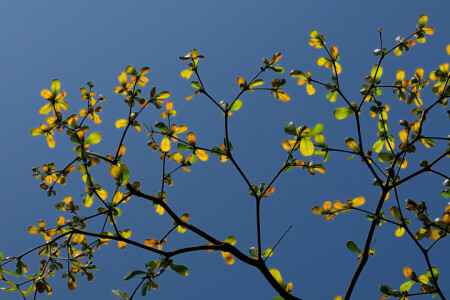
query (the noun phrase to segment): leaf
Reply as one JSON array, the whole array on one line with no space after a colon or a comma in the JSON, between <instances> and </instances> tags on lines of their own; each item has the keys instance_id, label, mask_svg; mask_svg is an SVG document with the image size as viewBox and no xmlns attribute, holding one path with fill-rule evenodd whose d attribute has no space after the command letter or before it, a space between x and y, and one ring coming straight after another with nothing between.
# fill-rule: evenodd
<instances>
[{"instance_id":1,"label":"leaf","mask_svg":"<svg viewBox=\"0 0 450 300\"><path fill-rule=\"evenodd\" d=\"M301 139L300 144L300 150L303 156L311 156L314 152L314 144L308 139Z\"/></svg>"},{"instance_id":2,"label":"leaf","mask_svg":"<svg viewBox=\"0 0 450 300\"><path fill-rule=\"evenodd\" d=\"M53 79L55 80L52 80L51 87L52 93L55 97L59 92L60 88L60 81L57 79Z\"/></svg>"},{"instance_id":3,"label":"leaf","mask_svg":"<svg viewBox=\"0 0 450 300\"><path fill-rule=\"evenodd\" d=\"M408 292L412 286L415 282L415 281L410 280L412 281L408 281L404 283L400 286L400 291L403 292Z\"/></svg>"},{"instance_id":4,"label":"leaf","mask_svg":"<svg viewBox=\"0 0 450 300\"><path fill-rule=\"evenodd\" d=\"M291 121L289 122L287 122L284 128L284 132L287 134L292 135L297 135L296 128L293 122Z\"/></svg>"},{"instance_id":5,"label":"leaf","mask_svg":"<svg viewBox=\"0 0 450 300\"><path fill-rule=\"evenodd\" d=\"M334 116L337 118L335 119L341 120L346 118L349 116L353 113L353 109L349 107L343 107L339 108L336 108L334 111Z\"/></svg>"},{"instance_id":6,"label":"leaf","mask_svg":"<svg viewBox=\"0 0 450 300\"><path fill-rule=\"evenodd\" d=\"M419 19L419 27L422 28L427 24L428 20L428 16L424 14L420 16Z\"/></svg>"},{"instance_id":7,"label":"leaf","mask_svg":"<svg viewBox=\"0 0 450 300\"><path fill-rule=\"evenodd\" d=\"M375 65L374 65L371 71L371 76L374 81L377 82L380 78L383 72L383 68L381 66Z\"/></svg>"},{"instance_id":8,"label":"leaf","mask_svg":"<svg viewBox=\"0 0 450 300\"><path fill-rule=\"evenodd\" d=\"M436 283L433 279L430 269L427 269L426 275L430 282L434 285L436 285ZM439 277L439 273L437 269L438 268L432 267L432 272L437 282Z\"/></svg>"},{"instance_id":9,"label":"leaf","mask_svg":"<svg viewBox=\"0 0 450 300\"><path fill-rule=\"evenodd\" d=\"M395 157L390 153L384 152L380 152L382 153L379 153L378 158L381 162L386 162L390 161Z\"/></svg>"},{"instance_id":10,"label":"leaf","mask_svg":"<svg viewBox=\"0 0 450 300\"><path fill-rule=\"evenodd\" d=\"M230 253L226 252L223 252L222 250L222 254L223 258L227 264L232 265L234 262L234 258Z\"/></svg>"},{"instance_id":11,"label":"leaf","mask_svg":"<svg viewBox=\"0 0 450 300\"><path fill-rule=\"evenodd\" d=\"M398 207L394 206L392 208L391 206L390 212L393 217L400 221L402 221L402 219L400 211Z\"/></svg>"},{"instance_id":12,"label":"leaf","mask_svg":"<svg viewBox=\"0 0 450 300\"><path fill-rule=\"evenodd\" d=\"M400 237L404 235L403 234L405 233L405 228L403 227L398 227L395 232L394 234L396 237Z\"/></svg>"},{"instance_id":13,"label":"leaf","mask_svg":"<svg viewBox=\"0 0 450 300\"><path fill-rule=\"evenodd\" d=\"M321 133L324 127L325 126L321 123L319 123L315 125L308 133L304 135L304 137L308 137L315 136Z\"/></svg>"},{"instance_id":14,"label":"leaf","mask_svg":"<svg viewBox=\"0 0 450 300\"><path fill-rule=\"evenodd\" d=\"M347 248L352 252L358 254L362 253L362 252L354 242L349 240L346 245L347 245Z\"/></svg>"},{"instance_id":15,"label":"leaf","mask_svg":"<svg viewBox=\"0 0 450 300\"><path fill-rule=\"evenodd\" d=\"M97 132L93 132L95 133L90 134L86 139L84 143L85 144L96 144L100 142L101 140L101 134Z\"/></svg>"},{"instance_id":16,"label":"leaf","mask_svg":"<svg viewBox=\"0 0 450 300\"><path fill-rule=\"evenodd\" d=\"M236 111L240 109L242 105L242 101L238 99L238 100L235 101L229 109L231 111Z\"/></svg>"},{"instance_id":17,"label":"leaf","mask_svg":"<svg viewBox=\"0 0 450 300\"><path fill-rule=\"evenodd\" d=\"M169 152L171 147L170 146L170 140L168 136L165 136L162 141L161 144L161 151L165 152Z\"/></svg>"},{"instance_id":18,"label":"leaf","mask_svg":"<svg viewBox=\"0 0 450 300\"><path fill-rule=\"evenodd\" d=\"M130 271L124 278L124 280L128 280L131 279L137 275L141 275L146 274L148 273L143 271L137 270L132 270L134 271Z\"/></svg>"},{"instance_id":19,"label":"leaf","mask_svg":"<svg viewBox=\"0 0 450 300\"><path fill-rule=\"evenodd\" d=\"M411 269L410 267L406 266L403 269L403 273L405 277L411 279L416 278L415 274L414 273Z\"/></svg>"},{"instance_id":20,"label":"leaf","mask_svg":"<svg viewBox=\"0 0 450 300\"><path fill-rule=\"evenodd\" d=\"M175 271L177 273L182 276L187 276L189 273L189 269L186 267L182 265L170 264L171 269Z\"/></svg>"},{"instance_id":21,"label":"leaf","mask_svg":"<svg viewBox=\"0 0 450 300\"><path fill-rule=\"evenodd\" d=\"M269 257L273 255L273 249L271 248L266 249L262 254L262 257Z\"/></svg>"},{"instance_id":22,"label":"leaf","mask_svg":"<svg viewBox=\"0 0 450 300\"><path fill-rule=\"evenodd\" d=\"M112 293L120 297L122 297L120 298L124 300L128 300L130 299L127 294L128 293L118 290L112 290Z\"/></svg>"},{"instance_id":23,"label":"leaf","mask_svg":"<svg viewBox=\"0 0 450 300\"><path fill-rule=\"evenodd\" d=\"M234 246L235 245L237 241L236 240L233 236L229 236L223 241L226 243L230 244Z\"/></svg>"},{"instance_id":24,"label":"leaf","mask_svg":"<svg viewBox=\"0 0 450 300\"><path fill-rule=\"evenodd\" d=\"M280 273L277 269L272 268L272 269L269 270L269 271L274 278L283 288L285 287L282 277Z\"/></svg>"},{"instance_id":25,"label":"leaf","mask_svg":"<svg viewBox=\"0 0 450 300\"><path fill-rule=\"evenodd\" d=\"M115 124L116 128L122 128L128 125L129 121L128 123L128 120L124 119L120 119L116 121Z\"/></svg>"},{"instance_id":26,"label":"leaf","mask_svg":"<svg viewBox=\"0 0 450 300\"><path fill-rule=\"evenodd\" d=\"M183 70L180 75L181 75L182 78L189 79L193 73L194 71L191 69L185 69L187 70Z\"/></svg>"}]
</instances>

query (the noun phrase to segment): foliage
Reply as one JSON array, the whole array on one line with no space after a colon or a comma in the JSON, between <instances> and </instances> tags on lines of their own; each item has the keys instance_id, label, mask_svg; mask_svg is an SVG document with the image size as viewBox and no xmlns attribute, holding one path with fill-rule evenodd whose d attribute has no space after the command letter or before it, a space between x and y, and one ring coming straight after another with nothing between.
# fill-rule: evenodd
<instances>
[{"instance_id":1,"label":"foliage","mask_svg":"<svg viewBox=\"0 0 450 300\"><path fill-rule=\"evenodd\" d=\"M62 275L70 290L75 290L80 276L85 275L90 282L94 279L93 271L98 270L93 261L99 250L113 241L122 249L131 246L146 250L160 258L145 263L142 269L130 271L123 279L136 281L132 294L117 290L111 291L122 299L133 299L139 290L143 296L158 288L158 278L169 269L182 276L189 276L189 267L173 263L178 254L199 251L219 251L226 264L232 265L236 259L259 270L278 294L274 299L301 299L292 294L294 284L284 282L279 270L267 267L266 261L272 256L284 236L272 247L263 251L261 244L260 210L263 199L275 193L274 185L279 176L296 168L307 171L311 175L327 172L324 166L333 152L342 152L361 159L362 163L375 178L373 184L379 188L380 194L375 211L360 208L367 202L362 195L343 201L325 201L312 208L312 213L320 215L328 222L345 213L362 212L371 225L364 244L360 247L353 241L347 241L347 249L357 255L358 265L343 299L350 299L355 285L370 256L375 255L373 236L377 227L385 223L394 225L394 235L400 237L406 234L421 252L427 266L424 274L419 276L406 265L402 272L408 279L397 291L385 284L380 287L381 299L392 297L405 299L409 296L428 294L446 299L438 283L439 271L431 263L429 254L432 247L446 238L450 231L450 206L443 207L442 218L434 220L428 213L426 203L408 199L405 206L400 204L397 190L405 183L427 171L445 178L442 197L449 198L449 176L435 169L439 162L450 156L449 138L423 134L429 112L441 106L446 108L450 94L448 63L441 65L426 78L424 69L417 68L412 79L405 80L405 72L400 70L394 75L395 83L386 85L380 83L383 72L382 61L392 53L399 56L434 33L433 27L427 26L428 18L422 14L413 33L405 38L399 35L396 46L390 49L382 48L382 30L379 31L381 47L373 52L380 60L371 69L361 88L362 99L358 102L350 102L340 88L342 67L338 62L341 56L336 45L327 48L325 35L313 30L310 34L310 45L323 51L325 56L318 58L317 64L331 70L331 83L320 81L309 71L292 70L289 77L297 78L297 85L306 85L307 94L313 95L318 87L324 87L328 92L325 97L332 102L341 101L333 113L337 120L353 119L358 136L345 138L345 149L331 147L325 142L324 124L296 126L293 121L287 122L283 129L288 137L280 143L286 154L286 159L269 184L252 184L235 160L228 130L232 117L245 105L241 99L247 92L268 91L278 100L285 102L292 99L284 90L286 78L273 78L267 88L260 76L267 71L273 71L276 75L284 73L284 68L278 65L283 54L275 53L270 60L265 58L259 72L249 80L238 76L238 93L231 102L219 101L207 92L199 73L199 61L205 57L194 49L179 59L188 62L188 68L180 72L184 79L196 78L189 83L195 90L186 100L202 95L215 105L223 117L225 126L223 144L210 147L202 145L202 137L188 130L188 126L173 123L177 113L168 91L157 91L156 87L150 88L149 97L143 97L148 80L149 66L138 70L129 65L118 77L119 84L113 91L123 96L127 111L127 117L116 121L115 126L122 130L120 142L111 154L100 154L94 148L103 140L100 132L92 132L87 123L91 118L95 125L101 123L101 103L107 100L104 96L97 98L91 81L80 89L81 99L86 101L86 108L64 118L63 111L69 110L69 104L63 100L66 96L58 79L51 81L51 90L44 89L40 95L49 102L39 110L40 114L49 115L40 126L31 130L33 136L44 135L49 148L55 147L54 132L65 132L73 144L74 155L63 168L57 169L53 162L33 168L33 174L49 196L56 196L56 184L65 185L68 177L77 168L85 185L85 191L80 202L69 195L55 205L61 213L54 227L43 220L29 227L29 233L42 235L46 242L19 255L5 258L0 252L0 280L7 285L1 289L7 292L19 292L23 297L33 294L52 293L50 279L56 275ZM249 248L249 256L238 249L236 240L232 235L222 240L193 225L187 212L180 214L173 211L168 200L168 187L174 186L173 173L184 171L189 173L196 163L208 162L210 154L218 156L221 162L232 164L246 183L256 204L257 227L257 246ZM140 132L145 126L149 146L160 158L162 164L161 189L154 194L145 192L128 167L124 159L126 151L124 141L131 126ZM160 239L149 237L143 241L132 239L132 230L118 225L117 221L131 198L151 201L157 215L168 214L173 222L169 231ZM398 132L388 125L389 105L382 102L381 97L385 89L394 91L399 101L404 101L407 109L413 102L412 121L400 120ZM166 251L163 246L175 230L181 234L189 230L205 240L205 244ZM410 175L403 175L403 170L409 167L407 157L413 156L420 141L426 148L439 147L439 153L431 162L423 161ZM378 130L376 142L370 148L363 141L364 133L360 125L361 119L365 114L375 119ZM100 164L106 164L115 187L109 193L98 183L107 179L93 175L93 170ZM151 108L163 111L159 120L152 125L142 122L141 112ZM29 274L25 258L35 251L41 257L39 271ZM426 107L420 93L430 84L430 80L434 82L432 92L437 97ZM96 232L91 226L93 219L103 219L104 227ZM391 193L395 203L386 214L384 205ZM309 157L323 157L323 163L301 160L300 156ZM86 217L82 217L80 206L91 214ZM412 230L412 222L421 227L415 234ZM409 292L414 285L419 288L419 292ZM406 218L409 213L414 213L413 219ZM446 50L450 56L450 44Z\"/></svg>"}]
</instances>

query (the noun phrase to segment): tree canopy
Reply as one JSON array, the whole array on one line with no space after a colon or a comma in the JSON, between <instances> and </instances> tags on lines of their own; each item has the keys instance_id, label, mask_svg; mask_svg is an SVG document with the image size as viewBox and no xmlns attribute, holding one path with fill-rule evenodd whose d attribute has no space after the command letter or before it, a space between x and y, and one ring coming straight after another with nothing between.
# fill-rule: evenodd
<instances>
[{"instance_id":1,"label":"tree canopy","mask_svg":"<svg viewBox=\"0 0 450 300\"><path fill-rule=\"evenodd\" d=\"M75 99L64 89L64 79L54 79L41 92L42 102L37 109L43 119L31 129L31 135L40 137L50 149L66 148L56 155L40 154L32 175L56 207L53 213L40 212L28 229L29 233L43 236L44 240L15 255L1 255L1 276L4 292L26 295L51 294L62 276L71 291L88 281L97 280L97 258L105 256L112 267L128 270L123 274L126 284L119 283L112 293L123 299L164 293L164 289L179 283L172 275L191 276L193 268L207 278L208 272L195 267L196 263L221 260L231 268L216 276L235 276L241 273L232 270L238 263L250 269L248 274L260 277L270 289L264 295L276 299L307 299L313 295L307 287L315 281L313 269L327 270L327 257L309 263L305 247L343 249L330 259L342 262L342 268L348 269L346 282L331 286L333 299L350 299L364 281L364 286L375 285L380 299L432 294L445 300L445 245L450 226L449 181L445 160L449 157L449 138L443 133L448 116L447 98L450 94L448 63L443 62L426 71L420 65L393 71L389 65L396 58L408 55L435 34L431 20L424 13L410 32L388 43L380 27L377 48L366 57L375 60L361 79L359 94L347 91L345 54L339 42L320 30L310 30L305 42L318 53L314 58L301 57L301 61L288 66L283 63L285 56L278 52L265 58L250 74L236 74L235 84L220 83L220 88L233 91L232 96L208 87L213 75L201 72L211 56L193 48L180 57L179 76L189 84L192 91L174 99L169 87L159 83L152 87L151 68L129 66L119 72L116 83L100 94L96 83L90 80L78 90L82 105L72 107ZM364 277L367 272L385 272L389 256L404 258L402 251L415 250L400 269L393 269L395 282ZM288 119L279 125L270 124L271 113L265 106L269 98ZM106 124L108 106L113 92L122 103L114 121ZM321 93L322 105L314 104L305 112L301 101ZM276 134L261 132L260 124L277 127ZM445 185L426 187L427 199L416 198L431 181ZM191 114L193 125L183 121L184 109ZM129 263L122 261L130 255L140 257ZM317 189L331 189L331 194L320 194ZM291 114L281 107L292 103ZM112 247L118 251L109 255L104 253ZM309 182L321 182L319 186L308 187ZM440 52L450 54L450 44ZM343 226L338 223L347 217L349 222ZM274 143L278 145L276 156L272 151ZM258 103L258 97L264 97L265 104ZM114 134L107 133L114 126Z\"/></svg>"}]
</instances>

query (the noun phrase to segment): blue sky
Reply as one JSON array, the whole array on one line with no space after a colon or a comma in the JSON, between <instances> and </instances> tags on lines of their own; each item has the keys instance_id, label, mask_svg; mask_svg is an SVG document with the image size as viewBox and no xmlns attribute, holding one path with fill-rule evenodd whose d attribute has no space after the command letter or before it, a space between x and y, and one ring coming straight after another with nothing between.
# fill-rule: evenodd
<instances>
[{"instance_id":1,"label":"blue sky","mask_svg":"<svg viewBox=\"0 0 450 300\"><path fill-rule=\"evenodd\" d=\"M105 155L114 152L122 132L114 127L114 121L127 116L127 107L113 89L118 83L117 78L127 65L150 67L149 85L169 91L177 113L174 122L178 125L185 124L197 134L198 144L208 148L223 142L223 122L221 112L202 95L185 102L193 87L179 75L187 64L177 58L195 47L205 58L200 63L199 72L209 93L219 101L233 99L240 90L235 79L240 76L250 79L260 69L262 57L270 58L276 51L284 54L279 63L288 71L292 69L309 70L320 80L329 81L330 72L315 62L326 53L307 45L312 28L326 35L327 45L338 45L343 70L340 76L341 88L349 99L360 101L360 85L378 59L372 55L372 50L379 47L378 28L382 26L385 48L393 47L397 36L411 34L421 14L427 14L436 33L401 57L388 57L384 62L383 84L394 83L397 69L404 69L409 79L417 67L423 67L426 74L450 59L444 49L450 42L446 12L450 9L449 1L433 1L432 6L419 1L233 1L75 1L10 1L1 3L0 24L3 38L0 88L4 91L0 136L3 141L0 221L1 235L0 250L6 256L18 254L41 242L41 237L28 235L27 228L42 219L53 225L59 215L53 204L70 194L81 204L84 189L77 170L69 178L67 187L58 187L56 198L48 198L32 176L31 168L53 161L60 168L73 159L72 145L65 134L56 135L56 148L49 149L43 137L32 137L29 132L45 120L37 111L46 102L39 94L55 77L60 80L72 113L77 113L86 104L80 99L79 88L92 80L96 92L107 97L101 113L103 121L100 125L91 124L91 131L101 132L103 140L94 150ZM284 174L275 184L276 192L262 201L262 248L272 247L290 225L294 226L277 248L275 255L268 260L269 267L279 269L285 281L294 283L294 294L305 299L332 299L339 294L343 295L357 265L356 256L345 248L348 239L362 246L369 227L364 215L357 212L338 216L330 223L311 213L311 207L330 201L366 196L365 209L374 210L379 191L371 185L373 177L358 159L346 160L344 155L333 153L325 166L327 173L313 177L299 170ZM263 74L266 85L274 77L287 78L285 90L292 97L290 102L282 103L267 92L246 93L242 98L244 106L231 117L230 134L236 160L254 184L268 182L282 165L286 155L280 143L287 137L282 130L287 121L311 127L320 122L325 125L324 132L328 145L345 149L344 139L349 136L356 138L354 123L350 118L340 121L333 118L333 110L344 102L331 103L323 96L327 93L316 85L316 95L310 96L286 74ZM190 174L178 172L174 178L174 186L168 189L168 200L177 213L190 212L191 222L219 239L232 235L238 240L236 246L245 253L256 244L254 201L248 194L248 188L230 163L221 163L213 155L208 162L196 162ZM160 277L158 290L151 292L156 299L268 299L277 295L257 271L239 262L231 266L225 264L219 253L200 252L176 257L175 262L189 267L191 274L186 278L169 271ZM393 234L395 227L384 225L376 231L375 256L371 258L355 289L354 300L379 297L379 284L388 284L397 289L406 279L402 274L403 267L408 265L422 275L427 265L407 235L397 239ZM129 247L121 251L112 243L99 251L94 262L100 268L91 284L81 277L76 292L69 292L59 274L51 281L54 291L50 299L112 298L111 289L133 291L136 282L121 280L129 270L142 268L144 263L158 257ZM161 166L158 156L146 146L148 139L145 134L132 131L126 138L127 151L124 160L132 173L132 180L139 180L143 191L153 195L159 191ZM158 217L152 207L137 198L127 204L119 225L133 230L133 237L139 240L162 237L172 224L168 216ZM407 198L427 202L431 217L440 217L447 201L440 196L443 179L435 175L425 174L400 188L400 200ZM386 89L381 100L392 107L389 123L398 132L397 120L404 118L411 119L410 109ZM441 286L447 294L450 277L444 270L449 266L444 262L448 241L443 240L431 252L432 263L441 271ZM426 130L435 136L448 136L448 123L444 109L438 108L430 115ZM167 250L206 242L189 233L173 233L168 239ZM439 150L425 151L421 144L404 174L413 173L422 159L430 159L446 146L438 142ZM362 124L368 146L376 141L377 124L365 108ZM107 191L113 191L113 184L103 163L98 168L98 176ZM146 124L160 122L159 111L150 110L141 117ZM422 94L425 104L435 100L429 89ZM32 255L25 261L35 268L39 258ZM1 299L20 299L19 294L3 294ZM448 162L443 162L436 168L444 172L449 169ZM81 213L87 215L97 211L95 205ZM385 210L395 204L391 198ZM320 163L321 157L313 157L314 162Z\"/></svg>"}]
</instances>

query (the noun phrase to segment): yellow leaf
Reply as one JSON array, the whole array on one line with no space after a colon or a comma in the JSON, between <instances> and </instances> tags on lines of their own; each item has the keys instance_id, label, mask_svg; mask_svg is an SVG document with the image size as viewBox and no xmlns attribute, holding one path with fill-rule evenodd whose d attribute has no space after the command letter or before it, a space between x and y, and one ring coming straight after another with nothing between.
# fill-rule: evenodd
<instances>
[{"instance_id":1,"label":"yellow leaf","mask_svg":"<svg viewBox=\"0 0 450 300\"><path fill-rule=\"evenodd\" d=\"M396 79L399 81L403 81L403 80L405 76L405 72L402 70L398 70L396 75Z\"/></svg>"},{"instance_id":2,"label":"yellow leaf","mask_svg":"<svg viewBox=\"0 0 450 300\"><path fill-rule=\"evenodd\" d=\"M182 78L189 79L193 73L193 70L191 69L185 69L187 70L183 70L180 75L181 75Z\"/></svg>"},{"instance_id":3,"label":"yellow leaf","mask_svg":"<svg viewBox=\"0 0 450 300\"><path fill-rule=\"evenodd\" d=\"M122 249L126 248L127 244L127 243L122 241L118 241L118 246L121 250Z\"/></svg>"},{"instance_id":4,"label":"yellow leaf","mask_svg":"<svg viewBox=\"0 0 450 300\"><path fill-rule=\"evenodd\" d=\"M395 234L394 232L395 236L400 237L404 234L405 230L405 228L403 227L398 227L395 232Z\"/></svg>"},{"instance_id":5,"label":"yellow leaf","mask_svg":"<svg viewBox=\"0 0 450 300\"><path fill-rule=\"evenodd\" d=\"M322 66L329 62L329 60L325 58L321 57L317 59L317 64L320 66Z\"/></svg>"},{"instance_id":6,"label":"yellow leaf","mask_svg":"<svg viewBox=\"0 0 450 300\"><path fill-rule=\"evenodd\" d=\"M69 291L70 290L72 291L76 289L76 282L71 278L73 277L69 277L68 284Z\"/></svg>"},{"instance_id":7,"label":"yellow leaf","mask_svg":"<svg viewBox=\"0 0 450 300\"><path fill-rule=\"evenodd\" d=\"M35 234L39 233L39 228L38 228L35 226L31 226L28 228L28 232L31 234Z\"/></svg>"},{"instance_id":8,"label":"yellow leaf","mask_svg":"<svg viewBox=\"0 0 450 300\"><path fill-rule=\"evenodd\" d=\"M50 134L47 134L47 141L48 145L50 148L54 148L55 146L55 142L53 138Z\"/></svg>"},{"instance_id":9,"label":"yellow leaf","mask_svg":"<svg viewBox=\"0 0 450 300\"><path fill-rule=\"evenodd\" d=\"M172 155L172 159L177 162L180 163L184 163L184 158L182 154L178 152L176 152Z\"/></svg>"},{"instance_id":10,"label":"yellow leaf","mask_svg":"<svg viewBox=\"0 0 450 300\"><path fill-rule=\"evenodd\" d=\"M60 216L57 221L57 226L59 227L63 226L65 222L65 218L61 216Z\"/></svg>"},{"instance_id":11,"label":"yellow leaf","mask_svg":"<svg viewBox=\"0 0 450 300\"><path fill-rule=\"evenodd\" d=\"M171 147L170 142L170 141L169 137L165 136L162 141L161 144L161 151L165 152L169 152Z\"/></svg>"},{"instance_id":12,"label":"yellow leaf","mask_svg":"<svg viewBox=\"0 0 450 300\"><path fill-rule=\"evenodd\" d=\"M203 161L207 161L209 157L209 156L204 150L200 149L196 149L195 153L199 159Z\"/></svg>"},{"instance_id":13,"label":"yellow leaf","mask_svg":"<svg viewBox=\"0 0 450 300\"><path fill-rule=\"evenodd\" d=\"M315 89L312 84L308 83L307 82L306 88L308 95L313 95L315 93Z\"/></svg>"},{"instance_id":14,"label":"yellow leaf","mask_svg":"<svg viewBox=\"0 0 450 300\"><path fill-rule=\"evenodd\" d=\"M103 189L99 189L101 190L96 190L97 195L103 200L105 200L107 197L107 192Z\"/></svg>"},{"instance_id":15,"label":"yellow leaf","mask_svg":"<svg viewBox=\"0 0 450 300\"><path fill-rule=\"evenodd\" d=\"M41 92L41 96L46 99L48 99L52 98L53 94L49 90L45 89L44 88Z\"/></svg>"},{"instance_id":16,"label":"yellow leaf","mask_svg":"<svg viewBox=\"0 0 450 300\"><path fill-rule=\"evenodd\" d=\"M434 27L429 26L422 28L422 29L425 34L432 35L434 34L434 29L432 28Z\"/></svg>"},{"instance_id":17,"label":"yellow leaf","mask_svg":"<svg viewBox=\"0 0 450 300\"><path fill-rule=\"evenodd\" d=\"M128 120L124 119L119 119L121 120L117 120L115 124L115 125L117 128L121 128L124 127L128 125Z\"/></svg>"},{"instance_id":18,"label":"yellow leaf","mask_svg":"<svg viewBox=\"0 0 450 300\"><path fill-rule=\"evenodd\" d=\"M184 233L186 230L186 228L180 225L179 225L177 230L178 230L179 233Z\"/></svg>"},{"instance_id":19,"label":"yellow leaf","mask_svg":"<svg viewBox=\"0 0 450 300\"><path fill-rule=\"evenodd\" d=\"M336 59L336 57L338 53L338 47L335 45L333 45L330 49L330 56L334 59Z\"/></svg>"},{"instance_id":20,"label":"yellow leaf","mask_svg":"<svg viewBox=\"0 0 450 300\"><path fill-rule=\"evenodd\" d=\"M339 296L337 296L333 299L336 300L342 300L342 298L339 294Z\"/></svg>"},{"instance_id":21,"label":"yellow leaf","mask_svg":"<svg viewBox=\"0 0 450 300\"><path fill-rule=\"evenodd\" d=\"M196 142L196 137L194 133L193 132L189 132L187 135L187 139L189 144L193 146L195 146Z\"/></svg>"},{"instance_id":22,"label":"yellow leaf","mask_svg":"<svg viewBox=\"0 0 450 300\"><path fill-rule=\"evenodd\" d=\"M352 200L352 205L353 207L357 207L363 205L365 202L365 198L361 196L357 197Z\"/></svg>"},{"instance_id":23,"label":"yellow leaf","mask_svg":"<svg viewBox=\"0 0 450 300\"><path fill-rule=\"evenodd\" d=\"M47 104L40 108L39 113L40 114L47 114L51 111L52 107L52 103L47 103Z\"/></svg>"},{"instance_id":24,"label":"yellow leaf","mask_svg":"<svg viewBox=\"0 0 450 300\"><path fill-rule=\"evenodd\" d=\"M222 250L222 255L224 259L227 264L232 265L234 262L234 257L228 252L223 252Z\"/></svg>"},{"instance_id":25,"label":"yellow leaf","mask_svg":"<svg viewBox=\"0 0 450 300\"><path fill-rule=\"evenodd\" d=\"M303 156L311 156L314 152L314 144L308 139L302 139L300 142L300 150Z\"/></svg>"},{"instance_id":26,"label":"yellow leaf","mask_svg":"<svg viewBox=\"0 0 450 300\"><path fill-rule=\"evenodd\" d=\"M448 55L450 55L450 43L448 46L447 44L446 50Z\"/></svg>"},{"instance_id":27,"label":"yellow leaf","mask_svg":"<svg viewBox=\"0 0 450 300\"><path fill-rule=\"evenodd\" d=\"M283 147L285 150L289 150L293 148L295 145L297 141L295 140L284 140L282 143Z\"/></svg>"},{"instance_id":28,"label":"yellow leaf","mask_svg":"<svg viewBox=\"0 0 450 300\"><path fill-rule=\"evenodd\" d=\"M342 69L339 63L335 62L335 69L333 66L333 73L336 74L340 74L342 71Z\"/></svg>"},{"instance_id":29,"label":"yellow leaf","mask_svg":"<svg viewBox=\"0 0 450 300\"><path fill-rule=\"evenodd\" d=\"M111 165L111 166L109 171L113 178L118 181L119 180L120 180L122 176L122 172L120 167L116 165Z\"/></svg>"},{"instance_id":30,"label":"yellow leaf","mask_svg":"<svg viewBox=\"0 0 450 300\"><path fill-rule=\"evenodd\" d=\"M276 281L284 288L285 286L282 278L280 272L276 269L273 268L269 270L269 271Z\"/></svg>"},{"instance_id":31,"label":"yellow leaf","mask_svg":"<svg viewBox=\"0 0 450 300\"><path fill-rule=\"evenodd\" d=\"M210 252L214 252L218 250L213 249L208 249L205 251ZM210 242L209 242L204 245L206 246L213 246L214 244Z\"/></svg>"}]
</instances>

